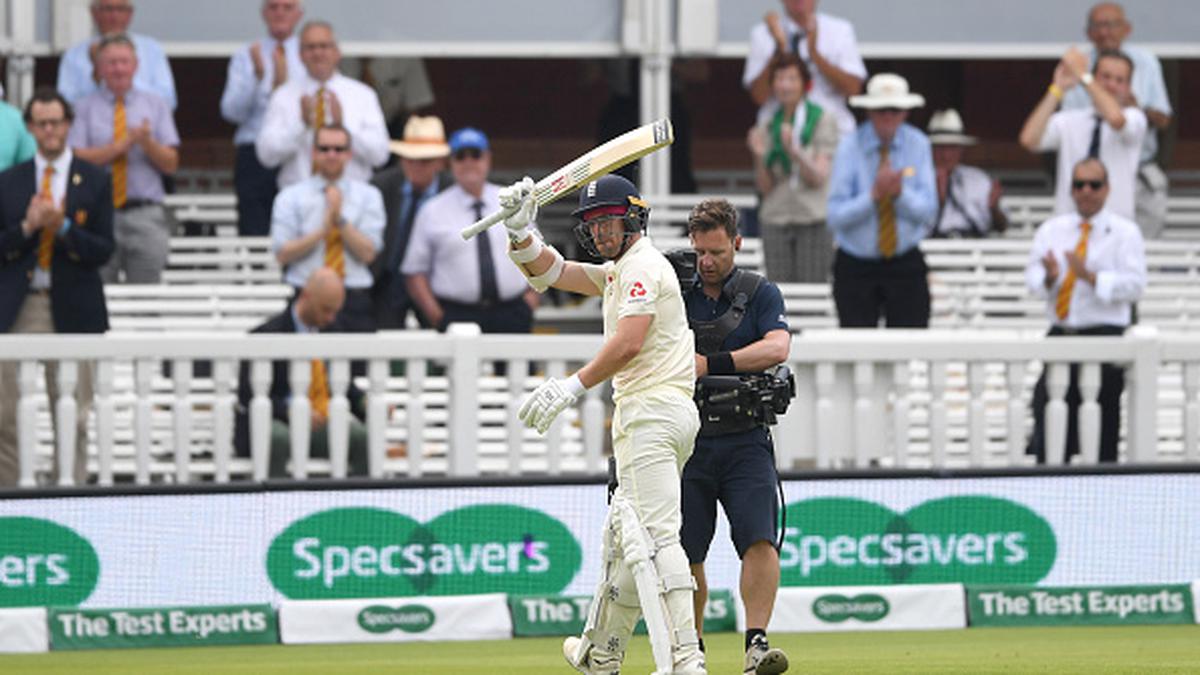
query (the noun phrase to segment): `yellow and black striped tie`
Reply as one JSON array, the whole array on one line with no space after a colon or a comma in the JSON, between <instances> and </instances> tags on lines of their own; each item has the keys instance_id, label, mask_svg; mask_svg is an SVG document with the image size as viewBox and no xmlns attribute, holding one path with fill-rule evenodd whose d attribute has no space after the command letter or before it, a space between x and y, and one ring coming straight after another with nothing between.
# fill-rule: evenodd
<instances>
[{"instance_id":1,"label":"yellow and black striped tie","mask_svg":"<svg viewBox=\"0 0 1200 675\"><path fill-rule=\"evenodd\" d=\"M52 259L54 242L54 235L51 230L42 228L37 253L38 266L44 270L48 270ZM39 191L39 198L52 201L52 178L55 171L53 165L47 164L44 170Z\"/></svg>"},{"instance_id":2,"label":"yellow and black striped tie","mask_svg":"<svg viewBox=\"0 0 1200 675\"><path fill-rule=\"evenodd\" d=\"M326 125L326 104L325 89L322 85L317 91L315 95L314 124L313 122L314 142L315 142L317 132ZM314 154L311 164L311 170L313 174L317 173L317 160Z\"/></svg>"},{"instance_id":3,"label":"yellow and black striped tie","mask_svg":"<svg viewBox=\"0 0 1200 675\"><path fill-rule=\"evenodd\" d=\"M1056 297L1056 314L1059 320L1065 320L1069 312L1073 289L1076 282L1076 275L1074 270L1069 267ZM1075 254L1078 259L1086 262L1088 242L1091 226L1089 222L1085 221L1080 224L1081 233L1075 248Z\"/></svg>"},{"instance_id":4,"label":"yellow and black striped tie","mask_svg":"<svg viewBox=\"0 0 1200 675\"><path fill-rule=\"evenodd\" d=\"M112 197L114 207L119 209L125 205L127 200L128 159L126 154L122 154L113 160L112 169L113 193ZM126 113L125 105L122 97L117 97L113 115L113 137L114 143L119 143L127 137Z\"/></svg>"},{"instance_id":5,"label":"yellow and black striped tie","mask_svg":"<svg viewBox=\"0 0 1200 675\"><path fill-rule=\"evenodd\" d=\"M311 381L308 394L313 411L317 413L323 418L327 418L330 398L326 369L323 361L315 358L311 363Z\"/></svg>"},{"instance_id":6,"label":"yellow and black striped tie","mask_svg":"<svg viewBox=\"0 0 1200 675\"><path fill-rule=\"evenodd\" d=\"M881 255L884 259L890 259L895 255L898 240L897 235L895 206L893 197L889 195L878 200L877 205L878 231L878 248ZM889 148L885 145L880 145L880 167L887 166L889 161Z\"/></svg>"}]
</instances>

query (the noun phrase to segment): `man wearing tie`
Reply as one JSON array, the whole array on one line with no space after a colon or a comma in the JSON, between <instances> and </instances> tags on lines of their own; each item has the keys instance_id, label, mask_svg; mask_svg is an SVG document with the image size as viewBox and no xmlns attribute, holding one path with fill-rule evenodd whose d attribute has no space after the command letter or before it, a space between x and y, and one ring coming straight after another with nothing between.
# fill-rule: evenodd
<instances>
[{"instance_id":1,"label":"man wearing tie","mask_svg":"<svg viewBox=\"0 0 1200 675\"><path fill-rule=\"evenodd\" d=\"M279 167L278 184L281 189L303 180L316 172L316 159L310 152L314 130L336 123L348 130L353 140L353 158L346 167L347 177L362 181L370 180L372 168L382 166L388 158L388 134L378 97L372 88L343 75L338 70L341 54L330 23L311 21L304 25L299 38L300 56L305 71L292 78L272 94L255 144L258 160L266 167Z\"/></svg>"},{"instance_id":2,"label":"man wearing tie","mask_svg":"<svg viewBox=\"0 0 1200 675\"><path fill-rule=\"evenodd\" d=\"M277 185L278 169L263 167L256 155L255 142L260 132L270 96L291 77L301 73L304 68L299 56L299 39L293 32L303 13L300 0L262 0L262 16L268 30L268 37L257 40L235 53L229 63L227 80L220 104L222 117L237 127L234 138L236 149L234 168L234 185L237 196L238 230L240 236L265 236L269 233L271 207L278 190Z\"/></svg>"},{"instance_id":3,"label":"man wearing tie","mask_svg":"<svg viewBox=\"0 0 1200 675\"><path fill-rule=\"evenodd\" d=\"M1105 164L1095 158L1086 158L1076 163L1070 175L1074 208L1043 223L1036 232L1025 272L1027 287L1034 296L1045 300L1051 325L1049 336L1121 336L1131 321L1132 307L1144 290L1147 275L1143 239L1138 225L1105 207L1110 190ZM1120 400L1125 380L1122 367L1103 363L1098 400L1101 410L1099 462L1116 462L1120 420ZM1035 388L1033 398L1034 430L1026 453L1035 455L1040 463L1045 463L1044 428L1044 409L1048 398L1044 372ZM1081 399L1078 387L1078 365L1072 365L1066 399L1068 407L1066 447L1066 458L1080 452L1076 418Z\"/></svg>"},{"instance_id":4,"label":"man wearing tie","mask_svg":"<svg viewBox=\"0 0 1200 675\"><path fill-rule=\"evenodd\" d=\"M65 142L74 116L71 105L52 87L37 89L23 114L38 147L35 157L0 174L0 289L0 331L11 333L102 333L108 329L108 317L99 269L114 252L111 182L103 170L76 157ZM0 362L0 486L15 486L19 475L17 442L18 362ZM92 364L80 363L75 394L77 409L73 478L77 484L86 481L86 423L92 400ZM45 374L51 414L55 416L58 396L58 363L47 362Z\"/></svg>"},{"instance_id":5,"label":"man wearing tie","mask_svg":"<svg viewBox=\"0 0 1200 675\"><path fill-rule=\"evenodd\" d=\"M328 266L342 279L346 290L345 303L335 322L334 329L343 332L372 332L375 327L369 291L372 284L370 266L381 247L384 224L383 200L378 190L368 182L347 176L346 167L352 160L352 136L345 128L337 125L321 127L315 135L312 152L316 169L315 174L281 191L274 203L271 230L272 246L278 261L284 268L284 279L299 293L315 270Z\"/></svg>"},{"instance_id":6,"label":"man wearing tie","mask_svg":"<svg viewBox=\"0 0 1200 675\"><path fill-rule=\"evenodd\" d=\"M133 44L128 35L118 34L101 38L96 64L103 85L99 90L83 98L77 105L77 123L71 127L67 141L79 158L111 169L116 250L101 274L107 283L117 282L122 272L126 283L158 283L167 262L171 222L162 204L164 195L163 176L175 173L179 166L178 147L180 139L168 104L158 96L134 85L134 75L139 67Z\"/></svg>"},{"instance_id":7,"label":"man wearing tie","mask_svg":"<svg viewBox=\"0 0 1200 675\"><path fill-rule=\"evenodd\" d=\"M1073 210L1072 169L1079 160L1089 157L1099 158L1108 172L1111 193L1106 202L1106 209L1131 220L1135 218L1135 192L1141 151L1148 126L1146 114L1132 98L1130 84L1134 67L1131 59L1120 51L1104 51L1099 53L1092 71L1088 71L1088 58L1072 46L1056 67L1052 82L1025 122L1019 136L1020 144L1031 152L1058 151L1055 196L1055 213ZM1078 84L1086 91L1092 102L1092 107L1055 111L1067 91Z\"/></svg>"},{"instance_id":8,"label":"man wearing tie","mask_svg":"<svg viewBox=\"0 0 1200 675\"><path fill-rule=\"evenodd\" d=\"M406 122L402 140L390 142L391 151L400 157L399 165L380 172L370 181L382 192L386 216L383 250L371 267L375 278L372 295L375 306L377 326L381 329L403 329L411 305L400 268L406 252L416 215L424 204L449 186L451 179L443 174L449 152L442 121L434 116L413 116Z\"/></svg>"},{"instance_id":9,"label":"man wearing tie","mask_svg":"<svg viewBox=\"0 0 1200 675\"><path fill-rule=\"evenodd\" d=\"M927 328L930 316L930 298L925 260L918 246L938 208L930 141L921 131L904 122L910 109L924 105L924 97L909 92L907 80L897 75L883 72L870 78L866 95L851 97L851 105L867 109L868 120L841 141L834 159L827 209L827 222L837 246L833 268L833 292L841 328L875 328L882 315L888 328Z\"/></svg>"},{"instance_id":10,"label":"man wearing tie","mask_svg":"<svg viewBox=\"0 0 1200 675\"><path fill-rule=\"evenodd\" d=\"M475 322L486 333L529 333L532 327L533 310L537 305L537 293L528 287L524 275L511 264L497 264L507 256L507 237L499 228L493 228L466 242L460 236L460 230L499 208L499 186L487 181L491 158L487 136L477 129L468 127L457 131L450 137L451 165L455 185L427 202L417 215L401 268L411 300L428 324L442 330L452 322Z\"/></svg>"}]
</instances>

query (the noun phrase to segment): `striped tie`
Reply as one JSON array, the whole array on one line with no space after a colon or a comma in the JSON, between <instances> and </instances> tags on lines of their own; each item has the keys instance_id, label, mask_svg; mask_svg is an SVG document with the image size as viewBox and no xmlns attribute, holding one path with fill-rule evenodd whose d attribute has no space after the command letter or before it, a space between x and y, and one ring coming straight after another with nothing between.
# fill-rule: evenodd
<instances>
[{"instance_id":1,"label":"striped tie","mask_svg":"<svg viewBox=\"0 0 1200 675\"><path fill-rule=\"evenodd\" d=\"M325 88L322 86L317 90L315 104L313 130L314 128L314 140L316 132L325 126L326 120L326 107ZM317 161L314 155L311 165L312 173L317 173Z\"/></svg>"},{"instance_id":2,"label":"striped tie","mask_svg":"<svg viewBox=\"0 0 1200 675\"><path fill-rule=\"evenodd\" d=\"M51 230L42 228L37 253L38 266L44 270L48 270L52 259L54 240L54 234ZM44 170L39 191L39 198L49 201L53 200L51 184L52 178L55 171L53 165L47 164Z\"/></svg>"},{"instance_id":3,"label":"striped tie","mask_svg":"<svg viewBox=\"0 0 1200 675\"><path fill-rule=\"evenodd\" d=\"M113 191L113 204L115 208L120 209L126 204L127 195L128 160L126 154L122 154L113 160L112 169ZM114 143L119 143L127 137L126 113L125 105L122 97L117 97L113 115L113 137Z\"/></svg>"},{"instance_id":4,"label":"striped tie","mask_svg":"<svg viewBox=\"0 0 1200 675\"><path fill-rule=\"evenodd\" d=\"M888 195L877 201L878 235L878 248L881 255L884 259L890 259L895 255L897 244L896 218L894 201L892 196ZM889 161L889 150L888 146L880 145L880 167L887 166Z\"/></svg>"},{"instance_id":5,"label":"striped tie","mask_svg":"<svg viewBox=\"0 0 1200 675\"><path fill-rule=\"evenodd\" d=\"M325 242L324 265L337 273L341 278L345 279L345 260L343 239L340 226L331 227L325 237Z\"/></svg>"},{"instance_id":6,"label":"striped tie","mask_svg":"<svg viewBox=\"0 0 1200 675\"><path fill-rule=\"evenodd\" d=\"M330 396L325 365L321 359L314 359L311 363L311 381L308 394L314 412L318 413L322 418L327 418Z\"/></svg>"},{"instance_id":7,"label":"striped tie","mask_svg":"<svg viewBox=\"0 0 1200 675\"><path fill-rule=\"evenodd\" d=\"M1061 320L1065 320L1069 312L1072 293L1076 280L1076 276L1074 270L1068 267L1066 275L1058 292L1055 309L1057 317ZM1091 224L1085 221L1080 224L1081 234L1075 248L1075 255L1082 261L1086 261L1088 240L1091 228Z\"/></svg>"}]
</instances>

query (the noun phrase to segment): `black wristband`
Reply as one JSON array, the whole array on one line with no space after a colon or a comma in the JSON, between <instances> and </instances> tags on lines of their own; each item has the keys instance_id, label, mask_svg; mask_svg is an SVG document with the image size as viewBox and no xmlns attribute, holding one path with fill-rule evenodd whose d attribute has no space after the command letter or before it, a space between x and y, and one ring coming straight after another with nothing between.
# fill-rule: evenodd
<instances>
[{"instance_id":1,"label":"black wristband","mask_svg":"<svg viewBox=\"0 0 1200 675\"><path fill-rule=\"evenodd\" d=\"M714 375L731 375L736 373L733 358L731 352L719 352L707 356L708 373Z\"/></svg>"}]
</instances>

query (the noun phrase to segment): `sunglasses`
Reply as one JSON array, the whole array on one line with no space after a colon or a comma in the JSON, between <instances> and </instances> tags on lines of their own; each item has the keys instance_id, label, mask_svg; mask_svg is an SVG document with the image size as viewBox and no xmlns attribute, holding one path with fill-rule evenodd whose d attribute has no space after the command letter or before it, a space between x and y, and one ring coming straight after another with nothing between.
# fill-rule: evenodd
<instances>
[{"instance_id":1,"label":"sunglasses","mask_svg":"<svg viewBox=\"0 0 1200 675\"><path fill-rule=\"evenodd\" d=\"M1094 191L1098 191L1105 186L1105 181L1101 180L1072 180L1072 188L1075 190L1082 190L1087 187Z\"/></svg>"},{"instance_id":2,"label":"sunglasses","mask_svg":"<svg viewBox=\"0 0 1200 675\"><path fill-rule=\"evenodd\" d=\"M319 153L342 153L349 150L348 146L340 145L316 145L315 150Z\"/></svg>"},{"instance_id":3,"label":"sunglasses","mask_svg":"<svg viewBox=\"0 0 1200 675\"><path fill-rule=\"evenodd\" d=\"M453 159L460 161L468 159L477 160L482 157L482 150L475 148L465 148L457 151L453 153Z\"/></svg>"}]
</instances>

